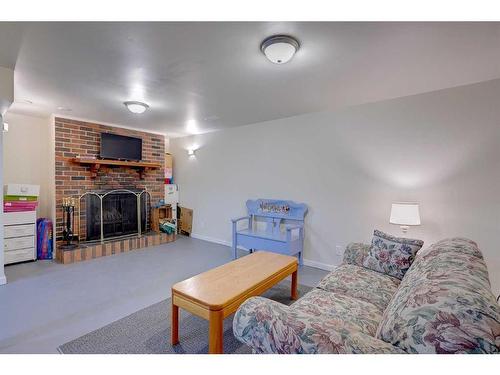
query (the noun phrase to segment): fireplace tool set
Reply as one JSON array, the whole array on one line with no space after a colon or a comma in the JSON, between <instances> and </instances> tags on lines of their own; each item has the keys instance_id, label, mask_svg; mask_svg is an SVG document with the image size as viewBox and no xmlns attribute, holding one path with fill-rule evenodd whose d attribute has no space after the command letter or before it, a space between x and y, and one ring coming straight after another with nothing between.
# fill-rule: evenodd
<instances>
[{"instance_id":1,"label":"fireplace tool set","mask_svg":"<svg viewBox=\"0 0 500 375\"><path fill-rule=\"evenodd\" d=\"M75 199L70 197L65 197L62 204L63 214L63 237L64 243L61 247L66 250L73 249L78 246L72 242L74 238L74 223L75 203Z\"/></svg>"}]
</instances>

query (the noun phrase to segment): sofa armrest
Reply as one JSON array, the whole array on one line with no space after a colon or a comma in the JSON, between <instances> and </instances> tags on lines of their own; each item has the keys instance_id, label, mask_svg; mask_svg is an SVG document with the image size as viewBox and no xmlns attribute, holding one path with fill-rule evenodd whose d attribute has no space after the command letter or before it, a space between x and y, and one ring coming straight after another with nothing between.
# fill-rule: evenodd
<instances>
[{"instance_id":1,"label":"sofa armrest","mask_svg":"<svg viewBox=\"0 0 500 375\"><path fill-rule=\"evenodd\" d=\"M339 322L305 314L280 303L261 297L252 297L242 304L236 313L233 322L233 331L236 338L241 342L249 346L257 353L276 353L299 354L332 353L404 353L404 352L390 344L358 331L349 330Z\"/></svg>"},{"instance_id":2,"label":"sofa armrest","mask_svg":"<svg viewBox=\"0 0 500 375\"><path fill-rule=\"evenodd\" d=\"M362 243L351 243L347 245L347 246L344 252L343 263L356 265L363 267L363 262L365 258L368 254L370 249L370 245Z\"/></svg>"}]
</instances>

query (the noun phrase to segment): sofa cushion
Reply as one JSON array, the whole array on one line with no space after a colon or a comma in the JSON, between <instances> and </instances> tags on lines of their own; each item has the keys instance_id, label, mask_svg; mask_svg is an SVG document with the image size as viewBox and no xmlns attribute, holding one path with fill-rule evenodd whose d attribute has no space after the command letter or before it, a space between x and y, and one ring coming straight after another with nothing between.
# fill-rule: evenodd
<instances>
[{"instance_id":1,"label":"sofa cushion","mask_svg":"<svg viewBox=\"0 0 500 375\"><path fill-rule=\"evenodd\" d=\"M371 303L381 310L385 310L389 302L396 291L400 283L399 279L355 265L347 264L342 264L322 279L318 285L317 288L327 291L345 295Z\"/></svg>"},{"instance_id":2,"label":"sofa cushion","mask_svg":"<svg viewBox=\"0 0 500 375\"><path fill-rule=\"evenodd\" d=\"M381 319L383 311L371 303L342 294L334 293L315 288L290 306L292 310L299 310L312 316L323 317L329 321L336 322L349 329L356 330L374 336Z\"/></svg>"},{"instance_id":3,"label":"sofa cushion","mask_svg":"<svg viewBox=\"0 0 500 375\"><path fill-rule=\"evenodd\" d=\"M346 247L343 257L343 263L351 264L361 266L363 266L363 262L367 255L370 249L370 245L362 243L349 243Z\"/></svg>"},{"instance_id":4,"label":"sofa cushion","mask_svg":"<svg viewBox=\"0 0 500 375\"><path fill-rule=\"evenodd\" d=\"M330 354L335 353L346 354L365 353L374 354L381 353L390 354L395 353L400 354L405 353L401 349L360 331L348 329L341 321L332 320L327 317L315 316L263 297L251 297L240 306L233 319L233 331L236 338L241 342L251 347L255 353L313 354L319 353Z\"/></svg>"},{"instance_id":5,"label":"sofa cushion","mask_svg":"<svg viewBox=\"0 0 500 375\"><path fill-rule=\"evenodd\" d=\"M370 249L363 261L363 266L372 270L384 273L397 278L402 279L414 260L416 254L423 245L423 241L414 239L402 238L392 236L375 229Z\"/></svg>"},{"instance_id":6,"label":"sofa cushion","mask_svg":"<svg viewBox=\"0 0 500 375\"><path fill-rule=\"evenodd\" d=\"M437 242L428 248L418 253L416 258L386 310L377 331L377 337L406 351L412 353L498 353L500 344L500 308L491 292L486 265L476 244L468 239L455 238Z\"/></svg>"}]
</instances>

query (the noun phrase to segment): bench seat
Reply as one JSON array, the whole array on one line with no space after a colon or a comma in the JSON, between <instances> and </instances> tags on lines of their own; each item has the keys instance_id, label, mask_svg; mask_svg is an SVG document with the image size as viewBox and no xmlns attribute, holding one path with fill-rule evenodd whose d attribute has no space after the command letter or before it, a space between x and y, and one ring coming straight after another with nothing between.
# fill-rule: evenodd
<instances>
[{"instance_id":1,"label":"bench seat","mask_svg":"<svg viewBox=\"0 0 500 375\"><path fill-rule=\"evenodd\" d=\"M250 229L246 228L248 229L238 230L237 233L239 235L262 238L275 241L283 242L287 242L287 236L286 232L280 232L276 233L263 230ZM299 239L298 230L292 231L291 240L294 241Z\"/></svg>"}]
</instances>

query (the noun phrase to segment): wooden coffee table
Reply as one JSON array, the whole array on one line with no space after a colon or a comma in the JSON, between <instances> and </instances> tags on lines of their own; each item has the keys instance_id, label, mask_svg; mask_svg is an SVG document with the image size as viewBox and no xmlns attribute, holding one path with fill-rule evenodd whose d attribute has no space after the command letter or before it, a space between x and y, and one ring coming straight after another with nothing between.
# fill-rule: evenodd
<instances>
[{"instance_id":1,"label":"wooden coffee table","mask_svg":"<svg viewBox=\"0 0 500 375\"><path fill-rule=\"evenodd\" d=\"M261 294L288 276L292 274L291 289L291 296L293 300L297 299L297 277L298 263L296 257L260 251L251 254L178 283L172 286L171 345L179 344L179 337L178 324L180 307L192 313L209 321L209 353L223 353L223 320L236 311L241 304L249 298Z\"/></svg>"}]
</instances>

